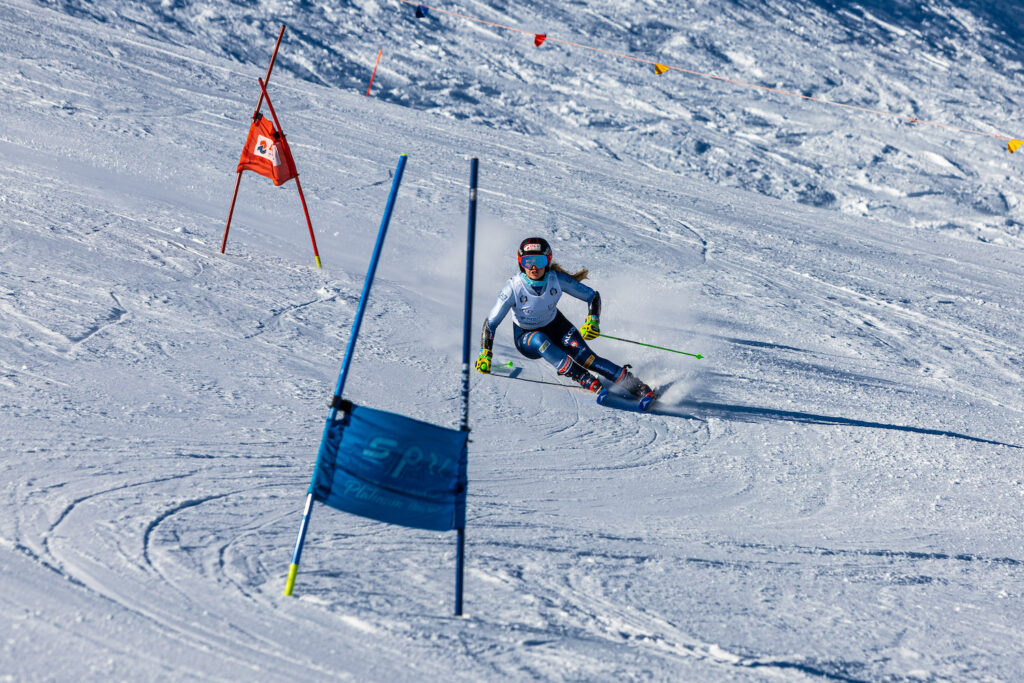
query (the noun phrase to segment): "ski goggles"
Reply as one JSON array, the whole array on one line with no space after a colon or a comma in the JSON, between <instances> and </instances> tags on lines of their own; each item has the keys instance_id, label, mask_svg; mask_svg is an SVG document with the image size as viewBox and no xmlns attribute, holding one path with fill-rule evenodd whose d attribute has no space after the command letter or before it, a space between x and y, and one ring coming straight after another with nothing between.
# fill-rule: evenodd
<instances>
[{"instance_id":1,"label":"ski goggles","mask_svg":"<svg viewBox=\"0 0 1024 683\"><path fill-rule=\"evenodd\" d=\"M548 257L542 254L540 255L525 255L520 258L520 263L524 269L539 268L546 268L548 265Z\"/></svg>"}]
</instances>

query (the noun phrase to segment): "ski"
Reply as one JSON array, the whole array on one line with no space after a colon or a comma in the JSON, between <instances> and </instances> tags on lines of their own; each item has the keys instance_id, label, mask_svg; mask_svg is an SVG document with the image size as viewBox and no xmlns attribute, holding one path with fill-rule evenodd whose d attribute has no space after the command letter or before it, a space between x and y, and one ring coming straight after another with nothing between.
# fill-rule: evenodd
<instances>
[{"instance_id":1,"label":"ski","mask_svg":"<svg viewBox=\"0 0 1024 683\"><path fill-rule=\"evenodd\" d=\"M655 401L657 397L652 391L640 397L637 407L638 411L646 412Z\"/></svg>"},{"instance_id":2,"label":"ski","mask_svg":"<svg viewBox=\"0 0 1024 683\"><path fill-rule=\"evenodd\" d=\"M657 399L657 395L652 391L637 397L628 394L610 390L613 385L606 385L596 392L595 400L598 405L623 409L632 409L638 412L646 412ZM496 366L492 369L491 376L559 387L584 391L590 391L579 385L547 380L535 379L520 376L523 369L510 363Z\"/></svg>"},{"instance_id":3,"label":"ski","mask_svg":"<svg viewBox=\"0 0 1024 683\"><path fill-rule=\"evenodd\" d=\"M609 407L617 407L621 408L630 406L638 412L646 412L656 400L657 396L652 392L645 394L638 398L628 395L612 394L606 386L597 393L596 400L597 404ZM614 400L609 403L608 398L614 395ZM623 405L615 405L621 402Z\"/></svg>"}]
</instances>

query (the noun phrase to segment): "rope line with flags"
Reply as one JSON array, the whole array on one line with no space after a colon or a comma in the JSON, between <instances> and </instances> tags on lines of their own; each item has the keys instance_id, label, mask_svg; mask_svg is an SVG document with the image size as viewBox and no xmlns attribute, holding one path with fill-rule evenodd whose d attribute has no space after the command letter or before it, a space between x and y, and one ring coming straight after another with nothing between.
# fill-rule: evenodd
<instances>
[{"instance_id":1,"label":"rope line with flags","mask_svg":"<svg viewBox=\"0 0 1024 683\"><path fill-rule=\"evenodd\" d=\"M426 16L425 10L441 13L468 21L506 30L534 36L534 44L538 47L545 42L552 42L587 50L652 66L656 75L662 75L671 70L744 87L752 88L784 96L793 97L808 101L886 117L896 118L913 125L933 126L962 133L988 137L1008 141L1007 150L1012 154L1024 144L1024 140L1017 139L1005 134L988 132L935 121L930 121L885 110L828 100L778 88L756 84L682 67L664 64L648 59L554 37L547 33L537 33L519 28L407 0L399 0L403 3L417 6L417 16Z\"/></svg>"}]
</instances>

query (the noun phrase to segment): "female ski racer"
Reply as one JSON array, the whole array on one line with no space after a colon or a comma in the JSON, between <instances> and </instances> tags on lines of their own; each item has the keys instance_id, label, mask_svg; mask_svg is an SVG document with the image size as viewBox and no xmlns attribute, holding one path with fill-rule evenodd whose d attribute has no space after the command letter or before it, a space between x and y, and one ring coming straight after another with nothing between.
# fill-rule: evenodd
<instances>
[{"instance_id":1,"label":"female ski racer","mask_svg":"<svg viewBox=\"0 0 1024 683\"><path fill-rule=\"evenodd\" d=\"M483 326L480 351L475 368L485 374L490 373L494 333L509 311L514 310L513 332L515 344L520 353L530 359L543 358L553 365L558 373L568 377L590 391L597 392L602 388L601 382L591 374L592 370L638 399L653 399L654 391L629 372L630 365L619 366L593 353L586 341L600 337L599 319L601 304L599 293L580 282L587 274L586 268L572 275L553 262L551 247L544 238L533 237L523 240L518 251L519 273L507 281ZM585 323L578 331L556 307L563 292L588 303L589 308Z\"/></svg>"}]
</instances>

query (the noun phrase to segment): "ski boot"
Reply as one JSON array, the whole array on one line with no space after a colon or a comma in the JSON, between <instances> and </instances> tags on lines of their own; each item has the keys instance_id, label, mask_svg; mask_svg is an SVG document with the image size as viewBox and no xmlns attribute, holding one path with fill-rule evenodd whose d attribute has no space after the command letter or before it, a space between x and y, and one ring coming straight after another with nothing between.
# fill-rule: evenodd
<instances>
[{"instance_id":1,"label":"ski boot","mask_svg":"<svg viewBox=\"0 0 1024 683\"><path fill-rule=\"evenodd\" d=\"M583 388L591 392L599 392L602 388L600 381L582 367L574 363L567 358L566 365L563 369L559 369L559 374L564 375L575 381Z\"/></svg>"},{"instance_id":2,"label":"ski boot","mask_svg":"<svg viewBox=\"0 0 1024 683\"><path fill-rule=\"evenodd\" d=\"M622 372L615 381L615 386L626 392L639 400L645 407L653 401L655 397L654 391L647 385L634 376L629 370L632 367L628 364L623 366Z\"/></svg>"}]
</instances>

